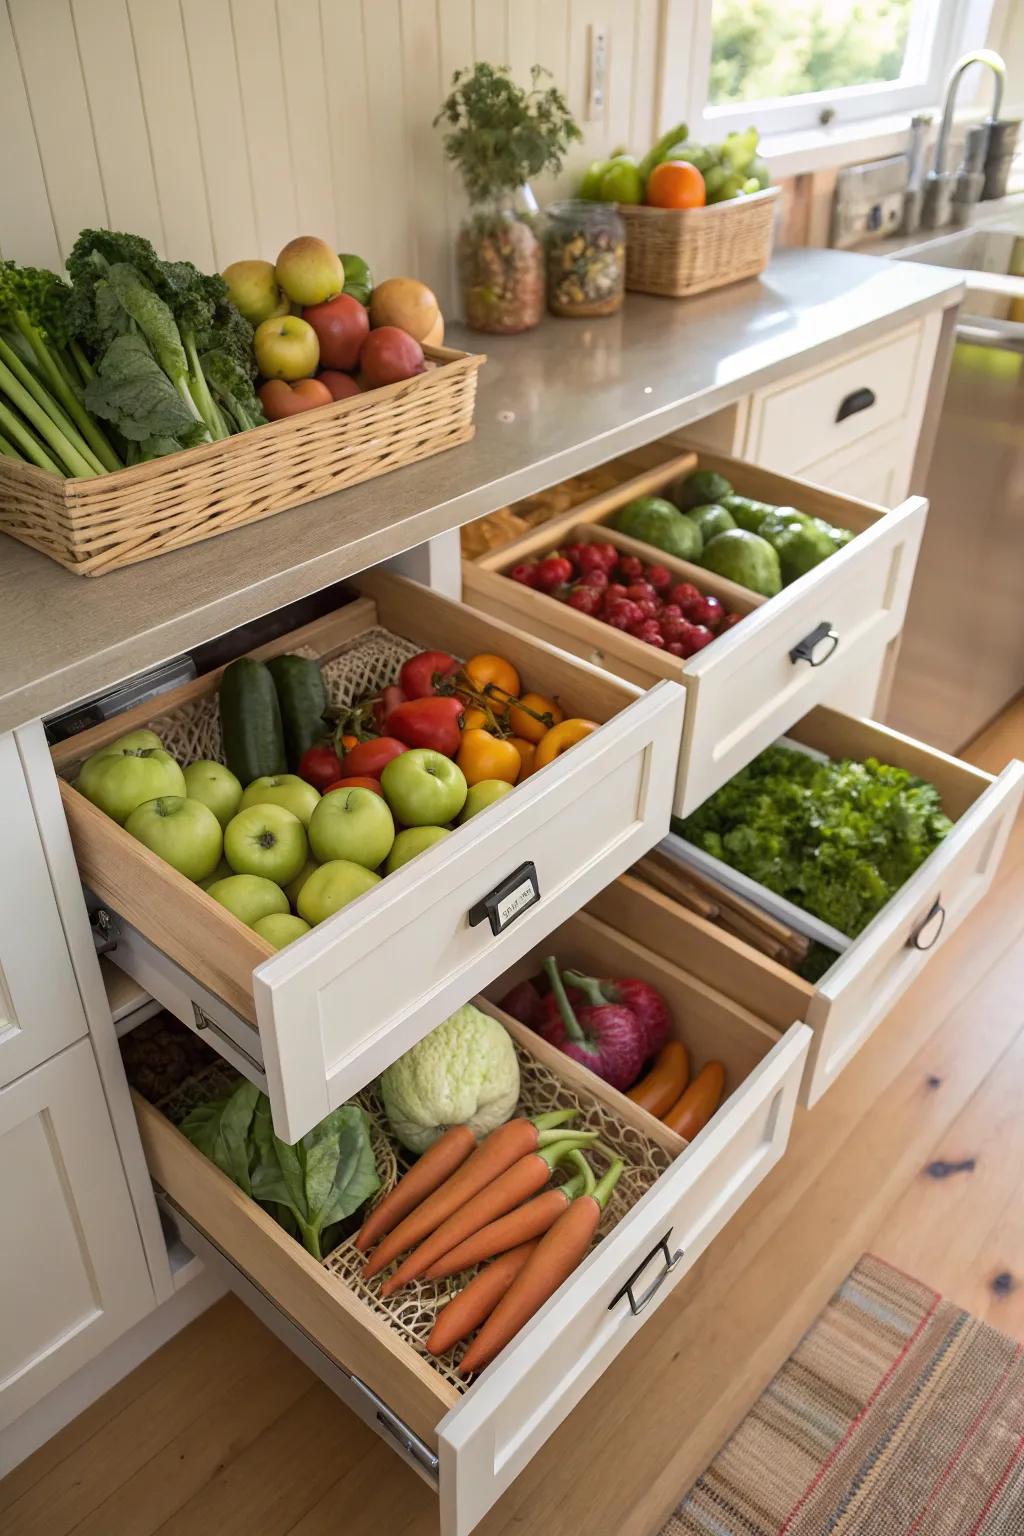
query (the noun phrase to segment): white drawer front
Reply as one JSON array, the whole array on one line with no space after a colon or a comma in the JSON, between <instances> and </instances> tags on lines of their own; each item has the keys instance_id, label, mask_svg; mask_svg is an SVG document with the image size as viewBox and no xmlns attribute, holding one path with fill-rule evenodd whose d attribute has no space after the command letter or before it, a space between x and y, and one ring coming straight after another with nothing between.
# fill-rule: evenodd
<instances>
[{"instance_id":1,"label":"white drawer front","mask_svg":"<svg viewBox=\"0 0 1024 1536\"><path fill-rule=\"evenodd\" d=\"M893 507L906 498L911 488L910 481L916 443L913 437L901 430L870 435L845 452L832 455L805 468L802 478L831 490L880 506Z\"/></svg>"},{"instance_id":2,"label":"white drawer front","mask_svg":"<svg viewBox=\"0 0 1024 1536\"><path fill-rule=\"evenodd\" d=\"M654 845L668 827L685 699L683 688L665 681L618 714L598 732L528 780L501 807L502 815L476 817L452 838L388 877L387 881L254 971L254 989L263 1054L277 1134L292 1142L347 1099ZM535 865L540 896L496 938L486 920L471 927L469 911L525 863Z\"/></svg>"},{"instance_id":3,"label":"white drawer front","mask_svg":"<svg viewBox=\"0 0 1024 1536\"><path fill-rule=\"evenodd\" d=\"M945 840L820 982L806 1017L814 1032L801 1101L810 1107L818 1100L894 1005L943 941L957 928L991 884L1024 793L1024 764L1014 761L959 819Z\"/></svg>"},{"instance_id":4,"label":"white drawer front","mask_svg":"<svg viewBox=\"0 0 1024 1536\"><path fill-rule=\"evenodd\" d=\"M676 815L687 815L805 713L853 675L902 627L928 505L922 498L912 498L859 535L846 548L746 617L743 622L688 663L689 698L675 807ZM791 651L820 625L830 625L839 641L821 665L791 658Z\"/></svg>"},{"instance_id":5,"label":"white drawer front","mask_svg":"<svg viewBox=\"0 0 1024 1536\"><path fill-rule=\"evenodd\" d=\"M607 1237L438 1426L442 1536L467 1536L772 1168L787 1144L810 1032L805 1025L794 1025L645 1197ZM641 1311L635 1316L625 1295L612 1302L630 1279Z\"/></svg>"}]
</instances>

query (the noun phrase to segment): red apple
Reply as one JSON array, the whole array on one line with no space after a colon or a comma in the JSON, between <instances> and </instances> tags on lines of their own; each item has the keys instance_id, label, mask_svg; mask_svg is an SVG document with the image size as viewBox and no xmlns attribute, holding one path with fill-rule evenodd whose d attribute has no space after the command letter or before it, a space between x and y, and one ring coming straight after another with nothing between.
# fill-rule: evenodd
<instances>
[{"instance_id":1,"label":"red apple","mask_svg":"<svg viewBox=\"0 0 1024 1536\"><path fill-rule=\"evenodd\" d=\"M361 348L369 331L369 318L365 307L349 295L341 293L325 302L304 308L301 316L316 332L320 346L320 362L326 369L353 370L358 362Z\"/></svg>"},{"instance_id":2,"label":"red apple","mask_svg":"<svg viewBox=\"0 0 1024 1536\"><path fill-rule=\"evenodd\" d=\"M263 411L269 420L273 421L288 417L331 402L333 398L328 387L317 379L307 378L292 384L280 379L268 380L260 388L258 392Z\"/></svg>"},{"instance_id":3,"label":"red apple","mask_svg":"<svg viewBox=\"0 0 1024 1536\"><path fill-rule=\"evenodd\" d=\"M360 356L360 366L368 387L373 388L405 380L425 371L426 365L422 346L405 332L394 326L383 326L370 332L363 344Z\"/></svg>"},{"instance_id":4,"label":"red apple","mask_svg":"<svg viewBox=\"0 0 1024 1536\"><path fill-rule=\"evenodd\" d=\"M324 369L317 375L318 381L325 385L335 401L350 397L362 392L358 383L351 375L342 372Z\"/></svg>"}]
</instances>

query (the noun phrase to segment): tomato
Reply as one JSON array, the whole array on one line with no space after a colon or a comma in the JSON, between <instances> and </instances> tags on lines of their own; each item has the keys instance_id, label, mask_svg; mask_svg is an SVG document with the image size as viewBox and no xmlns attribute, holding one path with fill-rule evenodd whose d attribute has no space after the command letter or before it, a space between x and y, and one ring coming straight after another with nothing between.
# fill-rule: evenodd
<instances>
[{"instance_id":1,"label":"tomato","mask_svg":"<svg viewBox=\"0 0 1024 1536\"><path fill-rule=\"evenodd\" d=\"M573 718L562 722L551 729L537 746L534 765L538 769L543 767L581 740L587 735L598 728L595 722L579 718Z\"/></svg>"},{"instance_id":2,"label":"tomato","mask_svg":"<svg viewBox=\"0 0 1024 1536\"><path fill-rule=\"evenodd\" d=\"M402 741L389 736L383 736L359 743L345 754L340 772L346 776L365 777L378 779L384 768L392 759L408 749Z\"/></svg>"},{"instance_id":3,"label":"tomato","mask_svg":"<svg viewBox=\"0 0 1024 1536\"><path fill-rule=\"evenodd\" d=\"M411 748L428 748L454 758L460 747L464 705L461 700L451 697L431 697L402 702L387 716L387 734L394 736Z\"/></svg>"},{"instance_id":4,"label":"tomato","mask_svg":"<svg viewBox=\"0 0 1024 1536\"><path fill-rule=\"evenodd\" d=\"M519 753L510 741L501 739L482 729L472 729L463 733L456 761L470 786L485 780L502 780L513 785L519 776L521 765Z\"/></svg>"},{"instance_id":5,"label":"tomato","mask_svg":"<svg viewBox=\"0 0 1024 1536\"><path fill-rule=\"evenodd\" d=\"M342 773L341 761L333 746L327 744L311 747L303 753L298 765L298 775L321 792Z\"/></svg>"},{"instance_id":6,"label":"tomato","mask_svg":"<svg viewBox=\"0 0 1024 1536\"><path fill-rule=\"evenodd\" d=\"M464 711L463 730L482 729L493 723L486 712L482 709L475 706L467 706Z\"/></svg>"},{"instance_id":7,"label":"tomato","mask_svg":"<svg viewBox=\"0 0 1024 1536\"><path fill-rule=\"evenodd\" d=\"M706 202L706 189L703 175L695 166L685 161L666 161L654 168L648 178L646 190L646 202L652 206L677 209L683 209L703 207Z\"/></svg>"},{"instance_id":8,"label":"tomato","mask_svg":"<svg viewBox=\"0 0 1024 1536\"><path fill-rule=\"evenodd\" d=\"M438 651L424 651L406 661L401 668L399 683L407 700L435 695L439 692L437 683L457 671L460 665L449 653Z\"/></svg>"},{"instance_id":9,"label":"tomato","mask_svg":"<svg viewBox=\"0 0 1024 1536\"><path fill-rule=\"evenodd\" d=\"M512 737L508 739L510 745L514 746L519 755L521 763L520 771L516 783L522 782L533 770L536 751L536 744L521 737Z\"/></svg>"},{"instance_id":10,"label":"tomato","mask_svg":"<svg viewBox=\"0 0 1024 1536\"><path fill-rule=\"evenodd\" d=\"M564 712L554 700L535 693L527 693L509 710L509 723L515 735L533 743L539 742L547 730L564 719ZM545 717L539 720L536 716Z\"/></svg>"},{"instance_id":11,"label":"tomato","mask_svg":"<svg viewBox=\"0 0 1024 1536\"><path fill-rule=\"evenodd\" d=\"M324 794L337 789L350 788L366 788L383 798L383 790L378 779L367 776L354 776L352 777L340 778L325 787Z\"/></svg>"},{"instance_id":12,"label":"tomato","mask_svg":"<svg viewBox=\"0 0 1024 1536\"><path fill-rule=\"evenodd\" d=\"M385 688L380 698L373 703L373 717L376 728L380 734L384 733L385 723L390 712L405 700L405 696L402 690L396 683Z\"/></svg>"},{"instance_id":13,"label":"tomato","mask_svg":"<svg viewBox=\"0 0 1024 1536\"><path fill-rule=\"evenodd\" d=\"M520 677L514 666L502 657L488 653L481 653L467 660L462 670L465 676L479 693L486 694L497 712L505 713L509 696L517 697L520 689Z\"/></svg>"}]
</instances>

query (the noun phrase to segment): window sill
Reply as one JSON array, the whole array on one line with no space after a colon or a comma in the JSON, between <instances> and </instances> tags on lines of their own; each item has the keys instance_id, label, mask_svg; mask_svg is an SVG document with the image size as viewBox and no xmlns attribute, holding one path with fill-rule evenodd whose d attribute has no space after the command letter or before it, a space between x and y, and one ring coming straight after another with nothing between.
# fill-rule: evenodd
<instances>
[{"instance_id":1,"label":"window sill","mask_svg":"<svg viewBox=\"0 0 1024 1536\"><path fill-rule=\"evenodd\" d=\"M761 141L760 152L768 162L776 180L859 163L906 152L909 147L909 113L904 111L849 123L838 123L765 136ZM966 106L955 113L954 122L958 125L981 121L987 116L987 109L979 106ZM918 110L931 112L933 123L929 135L929 146L933 145L942 110L941 104ZM1002 115L1009 117L1016 114L1009 107ZM926 155L926 164L930 167L930 160Z\"/></svg>"}]
</instances>

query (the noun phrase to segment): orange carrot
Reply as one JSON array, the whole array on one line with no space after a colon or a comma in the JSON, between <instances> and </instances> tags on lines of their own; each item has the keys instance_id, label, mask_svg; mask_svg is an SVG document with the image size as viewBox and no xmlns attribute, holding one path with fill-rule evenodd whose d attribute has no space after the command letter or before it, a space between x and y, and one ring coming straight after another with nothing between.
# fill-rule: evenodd
<instances>
[{"instance_id":1,"label":"orange carrot","mask_svg":"<svg viewBox=\"0 0 1024 1536\"><path fill-rule=\"evenodd\" d=\"M573 1117L575 1111L557 1111L533 1119L513 1119L490 1133L455 1172L395 1227L374 1250L363 1270L364 1279L372 1278L402 1254L429 1236L439 1225L520 1158L559 1137L552 1128Z\"/></svg>"},{"instance_id":2,"label":"orange carrot","mask_svg":"<svg viewBox=\"0 0 1024 1536\"><path fill-rule=\"evenodd\" d=\"M451 1175L475 1149L476 1139L468 1125L453 1125L423 1153L392 1189L373 1209L355 1239L355 1247L364 1252L375 1244Z\"/></svg>"},{"instance_id":3,"label":"orange carrot","mask_svg":"<svg viewBox=\"0 0 1024 1536\"><path fill-rule=\"evenodd\" d=\"M543 1237L462 1357L458 1369L461 1374L468 1375L483 1368L497 1355L582 1261L594 1236L605 1205L623 1169L622 1160L616 1160L592 1193L578 1196Z\"/></svg>"},{"instance_id":4,"label":"orange carrot","mask_svg":"<svg viewBox=\"0 0 1024 1536\"><path fill-rule=\"evenodd\" d=\"M591 1192L595 1185L594 1177L582 1155L576 1152L572 1159L581 1170L577 1175L556 1189L547 1190L524 1204L482 1227L471 1236L448 1251L425 1271L426 1279L441 1279L459 1273L545 1233L579 1194Z\"/></svg>"},{"instance_id":5,"label":"orange carrot","mask_svg":"<svg viewBox=\"0 0 1024 1536\"><path fill-rule=\"evenodd\" d=\"M480 1270L456 1296L439 1313L427 1342L427 1350L434 1355L442 1355L478 1327L491 1313L537 1246L537 1241L530 1241L503 1254Z\"/></svg>"},{"instance_id":6,"label":"orange carrot","mask_svg":"<svg viewBox=\"0 0 1024 1536\"><path fill-rule=\"evenodd\" d=\"M682 1095L662 1118L664 1124L681 1136L689 1140L696 1136L709 1121L720 1103L725 1083L725 1070L720 1062L712 1061L705 1066Z\"/></svg>"},{"instance_id":7,"label":"orange carrot","mask_svg":"<svg viewBox=\"0 0 1024 1536\"><path fill-rule=\"evenodd\" d=\"M513 1210L547 1183L555 1166L570 1152L586 1145L597 1137L595 1131L564 1138L541 1150L522 1158L464 1204L431 1233L400 1265L382 1286L381 1297L387 1297L403 1286L422 1276L433 1263L484 1226Z\"/></svg>"},{"instance_id":8,"label":"orange carrot","mask_svg":"<svg viewBox=\"0 0 1024 1536\"><path fill-rule=\"evenodd\" d=\"M627 1097L657 1117L661 1117L676 1102L687 1086L689 1071L688 1057L685 1046L679 1041L671 1040L658 1052L653 1068L628 1092Z\"/></svg>"}]
</instances>

